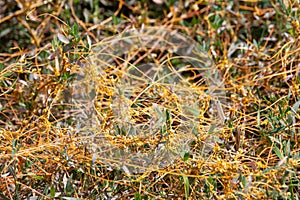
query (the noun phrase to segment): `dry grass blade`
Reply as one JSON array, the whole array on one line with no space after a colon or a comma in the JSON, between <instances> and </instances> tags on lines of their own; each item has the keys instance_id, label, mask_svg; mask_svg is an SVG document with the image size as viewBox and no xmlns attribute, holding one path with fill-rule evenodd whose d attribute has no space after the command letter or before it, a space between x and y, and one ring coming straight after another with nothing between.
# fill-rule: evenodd
<instances>
[{"instance_id":1,"label":"dry grass blade","mask_svg":"<svg viewBox=\"0 0 300 200\"><path fill-rule=\"evenodd\" d=\"M22 0L16 1L0 1L0 199L212 199L300 199L299 169L300 163L300 109L300 71L299 4L295 1L217 1L209 3L195 0L171 1L137 1L133 0L107 1L39 1Z\"/></svg>"}]
</instances>

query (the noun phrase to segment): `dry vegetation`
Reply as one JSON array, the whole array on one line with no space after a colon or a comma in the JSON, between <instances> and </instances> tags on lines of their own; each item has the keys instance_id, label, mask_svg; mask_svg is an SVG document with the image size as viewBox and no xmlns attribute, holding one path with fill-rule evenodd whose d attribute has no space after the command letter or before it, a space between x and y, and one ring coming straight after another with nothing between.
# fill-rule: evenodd
<instances>
[{"instance_id":1,"label":"dry vegetation","mask_svg":"<svg viewBox=\"0 0 300 200\"><path fill-rule=\"evenodd\" d=\"M299 179L300 159L300 117L299 113L300 101L300 49L299 2L285 0L257 1L243 0L224 1L164 0L160 6L160 1L134 0L107 1L85 0L55 1L5 0L0 2L0 178L0 199L299 199L300 183ZM145 27L161 27L165 30L172 30L196 41L202 51L209 55L202 58L212 62L210 70L219 71L223 86L219 90L226 94L220 102L226 120L214 127L214 96L207 93L209 85L200 69L189 69L180 73L187 81L179 90L186 99L179 98L170 84L158 82L148 82L145 70L136 74L127 72L129 67L137 68L149 62L160 64L165 61L170 69L180 69L182 60L170 51L149 46L128 51L129 56L118 55L112 50L100 56L93 50L110 43L110 38L133 28L139 29ZM141 164L140 160L147 159L143 155L153 155L153 150L163 141L172 152L178 142L188 138L188 147L177 154L166 154L153 164ZM126 93L128 88L118 88L118 82L130 79L135 87L127 103L117 96ZM150 118L157 115L150 109L154 105L160 105L155 123L158 131L151 135L146 135ZM121 149L136 157L122 161L120 156L106 156L111 148ZM189 104L196 103L196 107L189 110L191 115L185 118L182 113L184 102ZM141 125L139 133L133 132L125 121L129 116L136 126ZM115 105L125 105L120 115L116 114L113 109ZM76 95L82 95L84 100L92 99L93 105L75 99ZM88 107L93 113L83 112L78 103ZM99 75L92 69L95 65L104 74ZM74 85L79 80L83 81L79 91ZM83 73L89 74L87 80L78 78ZM112 59L115 65L108 64L106 59ZM189 125L186 118L193 119ZM91 83L97 86L90 90Z\"/></svg>"}]
</instances>

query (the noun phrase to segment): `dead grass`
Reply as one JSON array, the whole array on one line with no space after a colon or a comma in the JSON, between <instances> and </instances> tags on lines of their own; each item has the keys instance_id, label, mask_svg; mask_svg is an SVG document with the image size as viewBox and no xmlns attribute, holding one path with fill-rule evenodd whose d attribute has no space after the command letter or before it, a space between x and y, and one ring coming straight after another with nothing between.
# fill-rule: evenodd
<instances>
[{"instance_id":1,"label":"dead grass","mask_svg":"<svg viewBox=\"0 0 300 200\"><path fill-rule=\"evenodd\" d=\"M201 1L166 1L161 6L149 1L121 1L104 4L94 2L76 1L54 3L49 1L21 1L0 3L0 113L0 199L71 199L171 199L299 199L299 104L299 74L299 4L288 1L273 1L235 1L206 3ZM113 50L107 52L106 57L93 53L94 47L110 44L110 38L131 28L153 27L154 26L172 30L198 42L201 50L208 53L220 75L224 87L217 89L223 93L221 104L226 120L222 126L214 126L214 103L216 96L204 92L209 90L209 81L202 75L210 70L190 69L180 73L189 81L177 88L165 82L147 80L148 72L132 73L128 70L150 62L160 64L165 61L168 69L162 67L162 72L170 73L170 69L180 69L182 59L166 49L152 48L136 49L125 56L112 55ZM152 151L162 143L168 144L168 152L160 154L160 159L150 165L141 162L157 154ZM123 98L129 87L119 88L119 82L130 80L135 84L130 98ZM183 117L183 105L196 102L197 107L189 110L189 120ZM157 133L148 134L150 119L156 119ZM133 120L136 127L140 124L139 133L133 132L126 120ZM84 66L102 65L100 73ZM126 159L118 154L120 148L128 153ZM176 147L187 139L189 144L182 149ZM74 85L78 80L82 81L79 90L74 90ZM87 79L81 80L82 69L86 69ZM117 105L122 105L120 115L114 112ZM174 150L180 150L176 156L170 153ZM83 109L77 105L91 106ZM90 114L85 110L94 110ZM153 104L157 109L153 112Z\"/></svg>"}]
</instances>

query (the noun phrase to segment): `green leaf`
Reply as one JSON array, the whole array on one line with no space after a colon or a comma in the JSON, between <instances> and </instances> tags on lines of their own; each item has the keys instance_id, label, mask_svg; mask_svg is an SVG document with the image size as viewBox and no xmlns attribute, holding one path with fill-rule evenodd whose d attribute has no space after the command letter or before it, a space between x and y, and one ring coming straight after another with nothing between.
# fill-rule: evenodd
<instances>
[{"instance_id":1,"label":"green leaf","mask_svg":"<svg viewBox=\"0 0 300 200\"><path fill-rule=\"evenodd\" d=\"M171 113L170 109L166 109L166 124L169 126L171 125ZM169 127L168 127L168 128L169 128Z\"/></svg>"},{"instance_id":2,"label":"green leaf","mask_svg":"<svg viewBox=\"0 0 300 200\"><path fill-rule=\"evenodd\" d=\"M32 177L39 180L44 180L44 177L39 175L33 175Z\"/></svg>"},{"instance_id":3,"label":"green leaf","mask_svg":"<svg viewBox=\"0 0 300 200\"><path fill-rule=\"evenodd\" d=\"M291 147L290 149L291 144L290 143L290 138L285 144L284 146L285 152L284 151L285 155L288 155L289 156L291 152Z\"/></svg>"},{"instance_id":4,"label":"green leaf","mask_svg":"<svg viewBox=\"0 0 300 200\"><path fill-rule=\"evenodd\" d=\"M53 197L51 198L55 197L55 195L56 187L54 186L52 186L50 190L50 197Z\"/></svg>"},{"instance_id":5,"label":"green leaf","mask_svg":"<svg viewBox=\"0 0 300 200\"><path fill-rule=\"evenodd\" d=\"M284 157L280 151L280 149L279 148L275 146L274 148L273 146L273 150L278 157L279 159L283 159L283 157Z\"/></svg>"},{"instance_id":6,"label":"green leaf","mask_svg":"<svg viewBox=\"0 0 300 200\"><path fill-rule=\"evenodd\" d=\"M268 136L270 140L275 142L280 145L281 143L277 138L272 136Z\"/></svg>"},{"instance_id":7,"label":"green leaf","mask_svg":"<svg viewBox=\"0 0 300 200\"><path fill-rule=\"evenodd\" d=\"M285 126L281 126L276 128L275 128L267 133L272 134L273 134L283 131L286 127Z\"/></svg>"},{"instance_id":8,"label":"green leaf","mask_svg":"<svg viewBox=\"0 0 300 200\"><path fill-rule=\"evenodd\" d=\"M190 153L188 152L184 154L183 161L187 161L190 157Z\"/></svg>"},{"instance_id":9,"label":"green leaf","mask_svg":"<svg viewBox=\"0 0 300 200\"><path fill-rule=\"evenodd\" d=\"M158 106L157 108L156 106L156 110L160 117L160 119L164 119L165 121L165 116L164 115Z\"/></svg>"},{"instance_id":10,"label":"green leaf","mask_svg":"<svg viewBox=\"0 0 300 200\"><path fill-rule=\"evenodd\" d=\"M184 185L185 191L185 198L188 199L190 192L190 187L189 180L187 176L183 176Z\"/></svg>"},{"instance_id":11,"label":"green leaf","mask_svg":"<svg viewBox=\"0 0 300 200\"><path fill-rule=\"evenodd\" d=\"M200 111L197 109L191 108L193 107L186 107L188 106L184 107L184 109L185 109L194 116L197 117L200 115Z\"/></svg>"},{"instance_id":12,"label":"green leaf","mask_svg":"<svg viewBox=\"0 0 300 200\"><path fill-rule=\"evenodd\" d=\"M279 3L281 8L286 15L289 15L288 9L286 8L286 4L282 1L284 0L279 0Z\"/></svg>"},{"instance_id":13,"label":"green leaf","mask_svg":"<svg viewBox=\"0 0 300 200\"><path fill-rule=\"evenodd\" d=\"M246 182L246 177L242 175L240 175L240 179L239 177L241 184L242 182L243 188L245 188L247 183Z\"/></svg>"},{"instance_id":14,"label":"green leaf","mask_svg":"<svg viewBox=\"0 0 300 200\"><path fill-rule=\"evenodd\" d=\"M141 200L142 198L141 199L140 193L136 192L134 195L134 200Z\"/></svg>"},{"instance_id":15,"label":"green leaf","mask_svg":"<svg viewBox=\"0 0 300 200\"><path fill-rule=\"evenodd\" d=\"M292 107L292 109L295 114L298 113L298 110L300 106L300 101L297 101Z\"/></svg>"},{"instance_id":16,"label":"green leaf","mask_svg":"<svg viewBox=\"0 0 300 200\"><path fill-rule=\"evenodd\" d=\"M113 20L113 24L117 25L118 24L118 20L116 16L114 15L112 15Z\"/></svg>"},{"instance_id":17,"label":"green leaf","mask_svg":"<svg viewBox=\"0 0 300 200\"><path fill-rule=\"evenodd\" d=\"M256 48L259 49L259 45L257 41L254 39L253 38L253 43Z\"/></svg>"},{"instance_id":18,"label":"green leaf","mask_svg":"<svg viewBox=\"0 0 300 200\"><path fill-rule=\"evenodd\" d=\"M208 134L211 135L216 127L216 125L214 124L212 125L211 125L209 129Z\"/></svg>"},{"instance_id":19,"label":"green leaf","mask_svg":"<svg viewBox=\"0 0 300 200\"><path fill-rule=\"evenodd\" d=\"M73 35L73 36L77 38L78 34L78 24L75 22L73 25L72 29Z\"/></svg>"}]
</instances>

